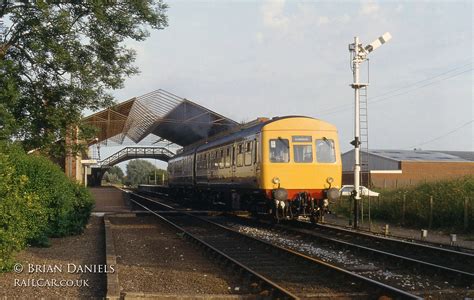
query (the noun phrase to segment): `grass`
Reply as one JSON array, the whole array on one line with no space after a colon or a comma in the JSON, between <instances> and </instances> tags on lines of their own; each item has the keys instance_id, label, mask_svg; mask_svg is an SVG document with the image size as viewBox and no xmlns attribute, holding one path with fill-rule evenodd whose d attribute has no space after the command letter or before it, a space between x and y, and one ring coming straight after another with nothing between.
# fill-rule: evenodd
<instances>
[{"instance_id":1,"label":"grass","mask_svg":"<svg viewBox=\"0 0 474 300\"><path fill-rule=\"evenodd\" d=\"M375 220L385 221L400 225L416 227L423 227L437 229L454 229L466 232L474 232L474 176L466 176L466 177L421 184L402 189L388 190L378 190L382 194L377 198L371 198L371 218ZM349 216L351 212L350 201L345 196L331 208L338 214ZM363 198L364 215L368 215L368 198Z\"/></svg>"}]
</instances>

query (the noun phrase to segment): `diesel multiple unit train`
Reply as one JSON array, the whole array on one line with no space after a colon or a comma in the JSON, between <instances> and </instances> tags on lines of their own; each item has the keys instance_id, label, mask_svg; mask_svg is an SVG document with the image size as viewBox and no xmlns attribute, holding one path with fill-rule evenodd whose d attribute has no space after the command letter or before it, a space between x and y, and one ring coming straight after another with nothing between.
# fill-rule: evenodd
<instances>
[{"instance_id":1,"label":"diesel multiple unit train","mask_svg":"<svg viewBox=\"0 0 474 300\"><path fill-rule=\"evenodd\" d=\"M187 197L203 203L224 205L230 210L246 210L256 213L272 214L276 219L295 219L301 217L309 218L315 222L328 211L329 200L336 200L339 196L339 189L341 185L342 168L337 130L335 126L323 121L309 117L290 116L275 118L221 137L209 142L183 151L170 160L168 166L170 192L177 197Z\"/></svg>"}]
</instances>

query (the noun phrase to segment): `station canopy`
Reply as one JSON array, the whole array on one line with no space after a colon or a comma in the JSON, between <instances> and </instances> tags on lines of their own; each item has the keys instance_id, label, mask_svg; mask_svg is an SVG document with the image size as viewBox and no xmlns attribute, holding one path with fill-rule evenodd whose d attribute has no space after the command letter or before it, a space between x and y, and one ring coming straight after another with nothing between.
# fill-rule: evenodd
<instances>
[{"instance_id":1,"label":"station canopy","mask_svg":"<svg viewBox=\"0 0 474 300\"><path fill-rule=\"evenodd\" d=\"M98 127L97 142L107 145L121 145L129 141L138 143L151 136L154 144L161 142L171 143L184 147L225 131L232 130L239 126L238 123L191 101L177 96L169 92L160 89L139 97L136 97L91 115L82 119L82 123Z\"/></svg>"}]
</instances>

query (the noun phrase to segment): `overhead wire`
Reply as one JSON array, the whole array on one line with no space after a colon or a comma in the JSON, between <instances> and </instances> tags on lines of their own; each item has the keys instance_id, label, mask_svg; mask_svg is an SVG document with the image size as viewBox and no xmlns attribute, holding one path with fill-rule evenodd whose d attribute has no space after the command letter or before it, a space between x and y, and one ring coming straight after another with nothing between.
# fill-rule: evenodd
<instances>
[{"instance_id":1,"label":"overhead wire","mask_svg":"<svg viewBox=\"0 0 474 300\"><path fill-rule=\"evenodd\" d=\"M461 129L474 122L474 119L473 119L450 131L442 135L429 140L412 146L408 148L415 148L415 147L424 145L440 139L445 137Z\"/></svg>"},{"instance_id":2,"label":"overhead wire","mask_svg":"<svg viewBox=\"0 0 474 300\"><path fill-rule=\"evenodd\" d=\"M402 95L433 84L456 77L473 70L473 67L454 74L450 76L436 80L420 86L416 86L422 83L435 79L442 76L453 72L472 64L472 62L469 62L444 72L436 75L413 83L400 88L395 89L373 97L372 96L368 103L376 103L385 101L387 99L397 96ZM336 113L345 111L353 108L354 104L348 105L342 105L327 109L322 111L319 115L328 115ZM410 89L400 93L392 94L405 89ZM377 98L379 100L373 100ZM408 88L415 87L412 89Z\"/></svg>"},{"instance_id":3,"label":"overhead wire","mask_svg":"<svg viewBox=\"0 0 474 300\"><path fill-rule=\"evenodd\" d=\"M383 102L388 99L396 96L403 95L407 93L411 92L420 88L424 88L424 87L432 85L441 81L447 80L461 75L465 73L469 72L473 70L473 68L469 68L471 69L466 70L442 79L442 80L431 82L428 83L413 89L407 91L392 95L373 101L370 102L372 103L376 103Z\"/></svg>"}]
</instances>

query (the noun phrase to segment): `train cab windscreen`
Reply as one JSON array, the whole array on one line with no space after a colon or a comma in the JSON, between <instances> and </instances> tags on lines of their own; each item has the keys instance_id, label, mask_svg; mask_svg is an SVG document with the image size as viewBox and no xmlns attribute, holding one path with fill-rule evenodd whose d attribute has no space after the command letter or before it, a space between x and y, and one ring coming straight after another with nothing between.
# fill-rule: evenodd
<instances>
[{"instance_id":1,"label":"train cab windscreen","mask_svg":"<svg viewBox=\"0 0 474 300\"><path fill-rule=\"evenodd\" d=\"M299 145L293 145L294 161L294 162L299 163L309 163L313 162L312 145L310 144L301 144Z\"/></svg>"},{"instance_id":2,"label":"train cab windscreen","mask_svg":"<svg viewBox=\"0 0 474 300\"><path fill-rule=\"evenodd\" d=\"M331 139L322 138L324 139L317 139L316 142L316 156L317 162L324 163L332 163L336 162L335 150L334 141Z\"/></svg>"},{"instance_id":3,"label":"train cab windscreen","mask_svg":"<svg viewBox=\"0 0 474 300\"><path fill-rule=\"evenodd\" d=\"M289 140L287 139L283 139L280 138L276 139L272 139L268 142L270 142L270 161L272 162L281 163L285 163L289 162Z\"/></svg>"}]
</instances>

